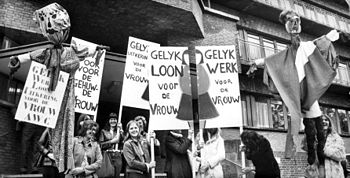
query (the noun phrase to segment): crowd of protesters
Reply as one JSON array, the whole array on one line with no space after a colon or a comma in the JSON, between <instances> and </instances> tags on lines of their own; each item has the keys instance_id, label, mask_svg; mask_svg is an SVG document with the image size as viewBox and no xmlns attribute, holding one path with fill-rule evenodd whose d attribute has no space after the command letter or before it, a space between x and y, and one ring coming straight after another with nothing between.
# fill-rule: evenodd
<instances>
[{"instance_id":1,"label":"crowd of protesters","mask_svg":"<svg viewBox=\"0 0 350 178\"><path fill-rule=\"evenodd\" d=\"M147 122L144 116L138 116L128 122L125 127L126 131L123 131L122 123L118 123L118 117L116 113L110 113L107 124L100 130L98 125L90 116L82 114L77 120L75 136L72 141L73 160L69 160L74 168L68 170L63 174L59 174L55 164L51 146L51 133L49 128L39 130L42 134L35 137L37 141L30 142L36 144L40 153L38 157L34 159L30 157L34 164L22 163L28 165L33 165L32 169L41 173L46 177L72 177L77 178L112 177L110 178L120 177L120 173L124 171L124 176L128 178L147 178L151 176L151 169L156 167L156 162L151 160L151 138L154 138L154 146L158 147L161 145L154 132L146 133ZM209 129L203 129L202 133L193 138L193 133L191 129L186 133L179 130L172 130L167 133L164 138L164 142L166 150L166 159L164 171L169 178L211 177L218 178L225 177L221 163L225 158L225 150L224 141L220 134L221 130L217 128L211 128ZM254 171L254 178L265 177L280 178L281 175L279 166L274 156L270 143L264 136L260 135L254 131L244 131L241 135L241 140L243 144L240 151L245 152L247 159L252 161L253 166L243 167L242 174L248 174ZM319 176L327 178L339 178L346 177L346 170L342 164L345 159L345 148L344 143L340 136L333 129L331 120L328 116L322 115L323 131L326 141L323 153L325 161L325 170L317 169L311 166L306 167L306 177L312 177ZM28 136L23 138L24 148L28 147ZM22 166L21 171L29 167ZM31 155L27 154L26 160ZM305 146L302 148L306 149L309 147Z\"/></svg>"}]
</instances>

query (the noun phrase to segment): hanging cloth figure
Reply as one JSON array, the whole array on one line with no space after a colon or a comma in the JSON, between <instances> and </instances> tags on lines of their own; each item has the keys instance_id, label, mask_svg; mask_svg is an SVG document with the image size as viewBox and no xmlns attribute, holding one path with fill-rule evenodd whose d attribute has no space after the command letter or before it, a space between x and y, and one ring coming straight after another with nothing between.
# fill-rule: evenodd
<instances>
[{"instance_id":1,"label":"hanging cloth figure","mask_svg":"<svg viewBox=\"0 0 350 178\"><path fill-rule=\"evenodd\" d=\"M73 82L74 84L74 75L79 66L79 62L83 60L88 54L88 48L80 47L84 49L78 49L77 45L73 42L70 47L63 47L62 44L68 37L70 28L70 21L68 13L63 7L56 3L53 3L34 12L35 18L40 27L42 34L53 44L50 48L36 50L22 55L10 57L9 67L12 75L19 68L21 63L31 60L38 62L45 65L52 75L50 81L48 91L54 91L56 87L60 70L70 74L66 90L65 91L64 96L55 129L52 129L52 141L54 158L59 172L64 172L65 170L72 169L74 165L72 150L73 142L74 120L75 116L74 111L75 96Z\"/></svg>"},{"instance_id":2,"label":"hanging cloth figure","mask_svg":"<svg viewBox=\"0 0 350 178\"><path fill-rule=\"evenodd\" d=\"M316 154L319 161L319 168L324 167L324 158L323 149L325 142L325 138L323 134L322 127L321 111L318 102L320 98L326 91L335 77L339 59L337 57L332 42L338 40L340 34L335 30L331 30L328 34L314 40L305 42L301 41L299 35L301 32L301 25L300 16L292 10L281 12L279 19L281 23L285 25L286 31L290 34L291 40L291 45L286 49L264 59L258 59L253 62L247 74L249 74L254 71L255 65L260 65L265 64L264 79L264 83L271 89L278 92L283 100L292 116L290 131L292 137L289 141L294 145L293 136L299 132L300 121L301 117L305 126L305 132L307 140L308 150L308 162L310 166L315 166ZM317 137L317 150L315 150L314 145ZM294 153L296 149L292 149ZM286 146L286 153L288 152Z\"/></svg>"}]
</instances>

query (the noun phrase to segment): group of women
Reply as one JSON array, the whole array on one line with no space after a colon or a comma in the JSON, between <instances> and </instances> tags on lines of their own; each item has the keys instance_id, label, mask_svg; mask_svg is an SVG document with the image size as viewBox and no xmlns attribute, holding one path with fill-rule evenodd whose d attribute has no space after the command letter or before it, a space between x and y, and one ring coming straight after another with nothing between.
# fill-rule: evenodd
<instances>
[{"instance_id":1,"label":"group of women","mask_svg":"<svg viewBox=\"0 0 350 178\"><path fill-rule=\"evenodd\" d=\"M260 135L253 131L244 131L241 135L241 139L244 145L243 150L246 154L247 159L251 160L254 166L248 167L243 168L243 174L255 171L255 178L263 178L267 177L274 178L281 178L280 171L277 161L274 157L271 146L268 140L264 136ZM334 178L342 178L346 177L345 172L341 164L342 161L345 160L345 147L344 143L342 139L333 128L331 120L327 115L323 115L322 117L323 126L323 130L326 140L325 146L323 151L325 158L325 163L324 170L320 169L311 174L307 168L305 173L305 177L309 178L313 177Z\"/></svg>"},{"instance_id":2,"label":"group of women","mask_svg":"<svg viewBox=\"0 0 350 178\"><path fill-rule=\"evenodd\" d=\"M108 155L114 168L114 173L112 177L119 177L122 167L122 154L125 160L125 177L138 178L146 178L150 177L150 170L156 166L155 162L151 161L150 150L150 138L155 138L155 134L148 134L144 132L146 121L144 117L138 117L128 122L126 126L126 134L123 133L122 126L117 120L117 114L111 113L105 128L101 130L99 138L95 138L99 128L98 124L85 115L79 118L78 123L78 134L73 140L73 158L72 163L74 168L66 172L66 175L78 178L92 178L97 177L98 170L101 166L104 154ZM204 143L196 142L197 151L193 152L189 152L192 141L192 136L183 137L181 133L174 131L169 132L166 139L167 159L166 171L169 177L192 177L192 172L191 168L195 167L196 177L215 177L219 178L224 176L222 167L220 162L225 159L225 155L224 140L220 137L220 129L214 128L212 129L204 129L202 134ZM266 177L277 178L281 177L279 166L275 158L269 140L253 131L244 131L241 135L241 139L244 145L241 150L245 151L247 159L251 160L254 166L242 168L243 173L255 172L255 178ZM324 115L323 120L324 133L327 139L324 149L325 161L325 170L323 177L328 178L343 178L344 176L341 161L345 159L345 149L344 142L332 127L332 123L328 116ZM156 138L155 145L159 147L159 142ZM188 156L194 156L194 163ZM190 165L196 163L198 167ZM319 175L324 173L320 172Z\"/></svg>"},{"instance_id":3,"label":"group of women","mask_svg":"<svg viewBox=\"0 0 350 178\"><path fill-rule=\"evenodd\" d=\"M122 167L122 159L121 155L123 155L126 162L125 169L125 177L137 178L150 177L150 170L156 166L155 162L151 161L149 149L150 144L150 137L156 137L155 134L150 134L149 138L143 129L146 123L145 118L140 116L128 122L126 126L127 131L124 135L121 123L118 123L117 114L111 113L107 124L101 131L97 140L96 135L98 131L98 124L86 115L82 115L78 120L78 135L74 137L73 144L74 169L67 171L67 174L77 178L84 177L98 177L98 171L102 164L103 155L107 155L115 172L109 177L119 177ZM120 149L122 149L122 154L120 150Z\"/></svg>"}]
</instances>

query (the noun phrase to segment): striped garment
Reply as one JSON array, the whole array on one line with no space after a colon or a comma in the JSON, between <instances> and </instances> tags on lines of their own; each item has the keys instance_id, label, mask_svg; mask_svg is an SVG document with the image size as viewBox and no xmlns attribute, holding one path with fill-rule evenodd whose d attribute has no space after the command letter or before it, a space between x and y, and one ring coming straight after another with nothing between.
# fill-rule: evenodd
<instances>
[{"instance_id":1,"label":"striped garment","mask_svg":"<svg viewBox=\"0 0 350 178\"><path fill-rule=\"evenodd\" d=\"M280 52L266 58L265 61L265 70L264 83L271 88L275 88L278 92L287 106L292 118L291 132L293 135L298 133L300 128L300 120L302 117L311 118L320 116L322 114L317 101L326 91L337 74L331 65L335 62L336 56L334 48L330 41L324 36L314 41L302 42L301 41L298 47L291 46Z\"/></svg>"}]
</instances>

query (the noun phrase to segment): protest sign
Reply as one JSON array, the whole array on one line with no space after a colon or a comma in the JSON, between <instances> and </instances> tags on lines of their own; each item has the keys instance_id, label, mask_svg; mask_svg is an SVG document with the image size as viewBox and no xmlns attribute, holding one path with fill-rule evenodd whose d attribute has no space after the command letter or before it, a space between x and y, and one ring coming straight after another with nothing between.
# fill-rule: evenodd
<instances>
[{"instance_id":1,"label":"protest sign","mask_svg":"<svg viewBox=\"0 0 350 178\"><path fill-rule=\"evenodd\" d=\"M235 46L208 46L196 47L197 80L198 84L198 92L199 120L205 120L205 128L224 127L237 127L242 126L242 118L241 103L236 55Z\"/></svg>"},{"instance_id":2,"label":"protest sign","mask_svg":"<svg viewBox=\"0 0 350 178\"><path fill-rule=\"evenodd\" d=\"M60 71L57 85L55 91L50 92L48 91L50 80L51 74L47 68L46 70L46 66L33 61L31 64L25 85L18 106L15 118L17 120L47 127L54 128L56 124L60 110L61 105L67 85L69 74L65 72Z\"/></svg>"},{"instance_id":3,"label":"protest sign","mask_svg":"<svg viewBox=\"0 0 350 178\"><path fill-rule=\"evenodd\" d=\"M94 121L96 118L98 107L99 97L101 89L101 83L103 72L106 50L96 50L97 45L74 37L72 39L72 43L75 43L79 49L84 48L88 48L89 54L84 60L80 62L79 69L76 71L75 76L74 88L75 90L75 98L76 102L75 107L75 112L77 112L94 116Z\"/></svg>"},{"instance_id":4,"label":"protest sign","mask_svg":"<svg viewBox=\"0 0 350 178\"><path fill-rule=\"evenodd\" d=\"M125 66L122 90L121 101L119 112L119 120L121 119L123 111L124 106L143 109L149 110L149 104L148 97L149 99L148 88L148 72L147 74L148 52L149 48L153 46L159 46L159 44L139 39L133 37L129 37L128 47Z\"/></svg>"},{"instance_id":5,"label":"protest sign","mask_svg":"<svg viewBox=\"0 0 350 178\"><path fill-rule=\"evenodd\" d=\"M183 91L191 91L189 69L189 63L185 61L183 53L189 48L186 47L156 47L150 48L149 57L149 63L148 67L149 71L149 92L151 97L149 98L150 110L150 122L149 126L150 130L161 130L184 129L190 128L188 122L192 122L192 114L185 114L192 111L191 97L191 93L189 92L184 93ZM186 84L179 82L186 81ZM180 111L181 107L185 108Z\"/></svg>"}]
</instances>

